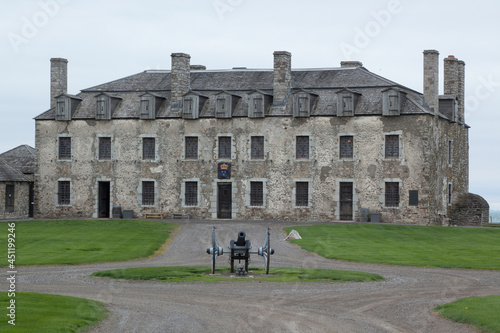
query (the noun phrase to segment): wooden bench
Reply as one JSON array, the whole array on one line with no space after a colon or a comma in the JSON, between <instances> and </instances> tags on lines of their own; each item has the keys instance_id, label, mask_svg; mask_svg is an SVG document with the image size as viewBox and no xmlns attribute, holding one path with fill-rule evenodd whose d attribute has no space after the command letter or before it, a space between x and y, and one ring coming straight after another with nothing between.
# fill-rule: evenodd
<instances>
[{"instance_id":1,"label":"wooden bench","mask_svg":"<svg viewBox=\"0 0 500 333\"><path fill-rule=\"evenodd\" d=\"M172 215L173 219L189 219L189 214L181 213L173 213Z\"/></svg>"},{"instance_id":2,"label":"wooden bench","mask_svg":"<svg viewBox=\"0 0 500 333\"><path fill-rule=\"evenodd\" d=\"M148 213L144 213L144 217L147 219L151 218L162 219L163 219L163 213L156 213L150 212Z\"/></svg>"}]
</instances>

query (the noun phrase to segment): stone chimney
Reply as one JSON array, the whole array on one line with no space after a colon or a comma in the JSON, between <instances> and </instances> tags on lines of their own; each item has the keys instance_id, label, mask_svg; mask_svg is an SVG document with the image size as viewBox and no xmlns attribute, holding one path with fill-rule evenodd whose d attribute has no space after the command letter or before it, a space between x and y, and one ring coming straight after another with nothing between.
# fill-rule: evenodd
<instances>
[{"instance_id":1,"label":"stone chimney","mask_svg":"<svg viewBox=\"0 0 500 333\"><path fill-rule=\"evenodd\" d=\"M291 89L291 53L286 51L274 51L274 71L273 92L274 106L284 106Z\"/></svg>"},{"instance_id":2,"label":"stone chimney","mask_svg":"<svg viewBox=\"0 0 500 333\"><path fill-rule=\"evenodd\" d=\"M444 94L449 95L449 94L458 96L458 59L451 55L444 59Z\"/></svg>"},{"instance_id":3,"label":"stone chimney","mask_svg":"<svg viewBox=\"0 0 500 333\"><path fill-rule=\"evenodd\" d=\"M56 106L56 102L55 97L59 95L67 92L67 66L68 60L61 58L51 58L50 86L50 105L52 109Z\"/></svg>"},{"instance_id":4,"label":"stone chimney","mask_svg":"<svg viewBox=\"0 0 500 333\"><path fill-rule=\"evenodd\" d=\"M458 62L458 112L459 122L464 123L465 123L465 62L460 60Z\"/></svg>"},{"instance_id":5,"label":"stone chimney","mask_svg":"<svg viewBox=\"0 0 500 333\"><path fill-rule=\"evenodd\" d=\"M341 61L341 68L353 68L361 67L363 66L362 62L358 61Z\"/></svg>"},{"instance_id":6,"label":"stone chimney","mask_svg":"<svg viewBox=\"0 0 500 333\"><path fill-rule=\"evenodd\" d=\"M423 88L424 98L427 103L431 109L433 109L434 113L437 114L439 106L439 52L435 50L426 50L423 52L424 56L424 77Z\"/></svg>"},{"instance_id":7,"label":"stone chimney","mask_svg":"<svg viewBox=\"0 0 500 333\"><path fill-rule=\"evenodd\" d=\"M172 63L171 66L171 105L172 111L181 109L182 105L183 95L189 90L190 86L190 55L183 53L172 53L171 58Z\"/></svg>"}]
</instances>

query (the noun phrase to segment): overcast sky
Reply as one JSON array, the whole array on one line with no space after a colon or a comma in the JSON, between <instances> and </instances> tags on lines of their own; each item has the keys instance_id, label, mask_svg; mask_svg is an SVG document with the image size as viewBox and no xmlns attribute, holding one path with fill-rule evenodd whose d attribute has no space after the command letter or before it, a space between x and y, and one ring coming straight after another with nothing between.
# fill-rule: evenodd
<instances>
[{"instance_id":1,"label":"overcast sky","mask_svg":"<svg viewBox=\"0 0 500 333\"><path fill-rule=\"evenodd\" d=\"M0 60L1 85L0 94L0 153L25 143L34 147L34 117L49 109L49 92L50 57L68 58L68 93L76 94L83 89L150 69L170 69L171 52L184 52L191 55L191 64L203 64L209 69L225 69L240 66L251 68L273 68L273 50L291 51L293 68L338 67L341 60L360 60L368 70L422 93L422 50L435 49L440 52L440 79L442 83L442 59L450 54L466 62L466 122L470 127L470 191L486 198L493 209L500 210L500 45L498 35L500 31L500 2L494 0L456 1L416 0L364 0L360 1L304 0L149 0L131 1L23 0L3 2L0 14L1 47Z\"/></svg>"}]
</instances>

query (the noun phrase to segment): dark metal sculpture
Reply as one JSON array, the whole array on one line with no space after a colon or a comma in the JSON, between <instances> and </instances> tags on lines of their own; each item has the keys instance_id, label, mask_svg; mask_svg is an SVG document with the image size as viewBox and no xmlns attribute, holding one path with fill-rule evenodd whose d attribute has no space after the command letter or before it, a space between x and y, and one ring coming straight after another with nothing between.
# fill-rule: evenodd
<instances>
[{"instance_id":1,"label":"dark metal sculpture","mask_svg":"<svg viewBox=\"0 0 500 333\"><path fill-rule=\"evenodd\" d=\"M263 246L258 248L258 250L251 250L251 241L246 239L246 234L243 230L238 233L237 241L231 239L230 246L230 257L231 273L234 273L234 263L237 259L239 264L243 259L244 263L244 270L239 268L238 273L245 275L248 271L248 267L251 254L257 254L264 258L265 269L265 273L269 275L270 257L275 251L270 246L270 229L267 227L265 241ZM215 266L216 260L219 255L223 255L224 251L222 247L218 246L215 236L215 227L213 227L212 236L212 247L207 249L206 252L212 256L212 274L215 274Z\"/></svg>"}]
</instances>

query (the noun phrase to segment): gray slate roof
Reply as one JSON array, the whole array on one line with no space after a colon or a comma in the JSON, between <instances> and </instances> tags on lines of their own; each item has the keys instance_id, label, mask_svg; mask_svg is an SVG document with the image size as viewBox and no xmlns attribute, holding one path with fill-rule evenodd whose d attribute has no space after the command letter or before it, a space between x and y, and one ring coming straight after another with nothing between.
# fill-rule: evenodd
<instances>
[{"instance_id":1,"label":"gray slate roof","mask_svg":"<svg viewBox=\"0 0 500 333\"><path fill-rule=\"evenodd\" d=\"M0 162L3 162L16 170L22 174L32 175L35 171L36 152L34 148L28 145L22 145L8 151L4 153L0 154Z\"/></svg>"},{"instance_id":2,"label":"gray slate roof","mask_svg":"<svg viewBox=\"0 0 500 333\"><path fill-rule=\"evenodd\" d=\"M0 182L27 182L31 181L29 176L24 175L23 173L1 160L0 161Z\"/></svg>"},{"instance_id":3,"label":"gray slate roof","mask_svg":"<svg viewBox=\"0 0 500 333\"><path fill-rule=\"evenodd\" d=\"M394 87L404 91L406 95L401 114L431 114L422 94L373 73L362 67L354 68L337 68L292 70L292 92L302 89L319 96L310 116L337 116L337 92L347 88L359 92L361 96L355 111L355 115L382 115L382 91L388 88ZM163 70L149 70L137 74L82 90L78 95L82 100L71 119L95 119L96 107L96 96L104 92L121 97L120 103L112 115L113 119L140 118L140 96L147 92L166 98L157 114L157 118L178 118L181 114L171 112L170 105L171 81L171 72ZM210 97L204 106L199 117L215 117L215 95L221 91L225 91L242 97L232 115L246 117L248 105L248 94L256 90L273 95L273 69L234 69L232 70L195 70L190 73L190 87L191 91ZM293 114L291 97L287 102L285 111L268 109L266 116L289 116ZM35 120L55 120L55 108L40 114Z\"/></svg>"}]
</instances>

